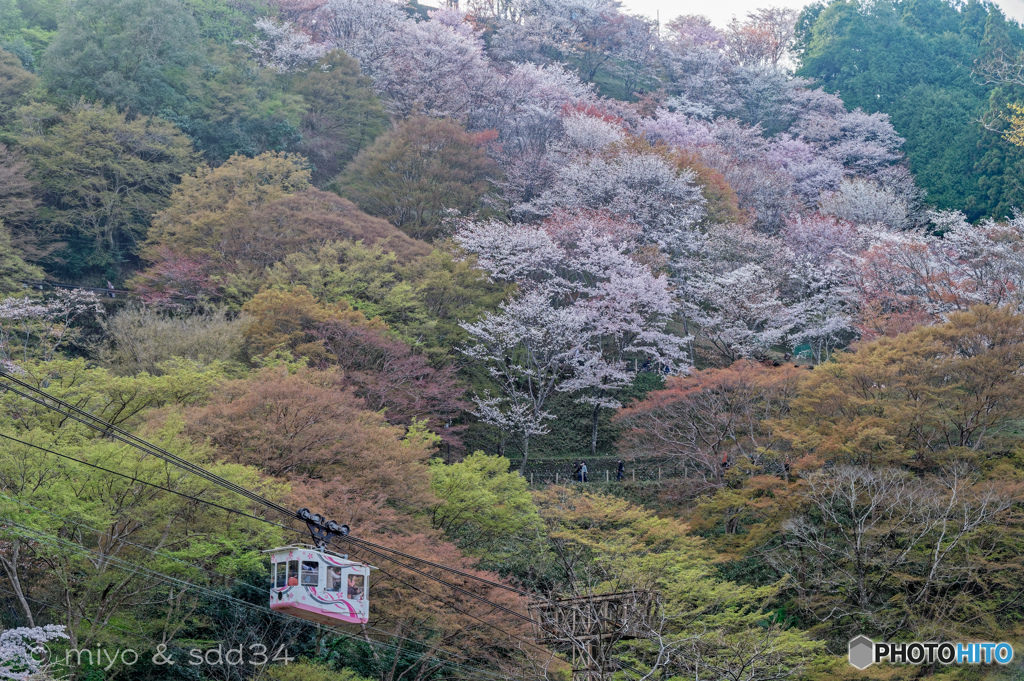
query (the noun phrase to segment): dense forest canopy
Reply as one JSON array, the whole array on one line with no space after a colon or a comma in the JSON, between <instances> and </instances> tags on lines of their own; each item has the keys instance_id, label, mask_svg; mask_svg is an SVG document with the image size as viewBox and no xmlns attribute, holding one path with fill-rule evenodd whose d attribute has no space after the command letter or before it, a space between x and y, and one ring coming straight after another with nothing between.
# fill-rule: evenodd
<instances>
[{"instance_id":1,"label":"dense forest canopy","mask_svg":"<svg viewBox=\"0 0 1024 681\"><path fill-rule=\"evenodd\" d=\"M888 114L896 131L906 140L904 148L910 167L930 206L964 211L972 221L985 217L1003 218L1021 203L1020 149L1001 143L1000 132L1006 129L1007 105L1019 101L1021 83L1012 80L1006 70L1024 47L1024 33L1018 23L1008 20L996 5L981 2L951 3L913 0L909 2L835 2L807 7L798 21L798 74L813 79L827 90L840 95L847 106Z\"/></svg>"},{"instance_id":2,"label":"dense forest canopy","mask_svg":"<svg viewBox=\"0 0 1024 681\"><path fill-rule=\"evenodd\" d=\"M1024 641L1020 579L1024 488L1024 216L1019 163L1024 145L1024 31L990 3L919 0L762 8L721 27L694 13L659 23L627 12L614 0L476 0L437 7L376 0L0 0L0 678L150 681L440 681L448 679L705 679L738 681L1019 678L1021 661L1002 667L876 665L861 673L847 663L847 643L860 633L879 641ZM328 628L269 610L267 549L309 539L293 512L303 507L353 529L338 551L371 565L369 622ZM153 655L264 647L273 663L164 665ZM82 658L81 650L139 650L140 661Z\"/></svg>"}]
</instances>

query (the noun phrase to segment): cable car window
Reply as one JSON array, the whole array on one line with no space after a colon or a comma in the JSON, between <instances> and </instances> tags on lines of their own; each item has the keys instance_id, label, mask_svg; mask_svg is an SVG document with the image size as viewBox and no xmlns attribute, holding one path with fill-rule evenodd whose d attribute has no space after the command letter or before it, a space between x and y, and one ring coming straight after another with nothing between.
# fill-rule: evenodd
<instances>
[{"instance_id":1,"label":"cable car window","mask_svg":"<svg viewBox=\"0 0 1024 681\"><path fill-rule=\"evenodd\" d=\"M300 586L310 586L314 587L318 586L319 578L319 563L315 561L302 561L302 566L300 582Z\"/></svg>"},{"instance_id":2,"label":"cable car window","mask_svg":"<svg viewBox=\"0 0 1024 681\"><path fill-rule=\"evenodd\" d=\"M286 562L278 562L276 565L276 576L275 585L277 588L281 588L285 587L287 583L286 566Z\"/></svg>"},{"instance_id":3,"label":"cable car window","mask_svg":"<svg viewBox=\"0 0 1024 681\"><path fill-rule=\"evenodd\" d=\"M288 562L288 573L287 586L298 586L298 561L293 560Z\"/></svg>"},{"instance_id":4,"label":"cable car window","mask_svg":"<svg viewBox=\"0 0 1024 681\"><path fill-rule=\"evenodd\" d=\"M327 590L331 592L341 592L343 582L341 568L337 567L329 567L327 574Z\"/></svg>"},{"instance_id":5,"label":"cable car window","mask_svg":"<svg viewBox=\"0 0 1024 681\"><path fill-rule=\"evenodd\" d=\"M364 587L365 579L363 575L351 574L348 577L348 582L347 597L350 599L361 599L364 594Z\"/></svg>"}]
</instances>

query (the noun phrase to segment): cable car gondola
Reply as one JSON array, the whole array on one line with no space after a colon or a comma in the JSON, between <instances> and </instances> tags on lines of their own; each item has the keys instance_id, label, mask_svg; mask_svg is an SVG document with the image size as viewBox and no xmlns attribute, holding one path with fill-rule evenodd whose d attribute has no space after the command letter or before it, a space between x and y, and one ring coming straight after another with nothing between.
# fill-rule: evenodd
<instances>
[{"instance_id":1,"label":"cable car gondola","mask_svg":"<svg viewBox=\"0 0 1024 681\"><path fill-rule=\"evenodd\" d=\"M296 515L305 522L315 542L315 546L284 546L267 551L271 554L271 571L270 608L306 620L329 625L348 623L366 624L369 618L369 578L372 567L326 549L331 536L343 537L349 535L349 527L315 514L303 507Z\"/></svg>"},{"instance_id":2,"label":"cable car gondola","mask_svg":"<svg viewBox=\"0 0 1024 681\"><path fill-rule=\"evenodd\" d=\"M270 593L270 608L306 620L329 625L347 623L366 624L369 618L369 578L371 567L319 548L307 546L286 546L270 550L272 586Z\"/></svg>"}]
</instances>

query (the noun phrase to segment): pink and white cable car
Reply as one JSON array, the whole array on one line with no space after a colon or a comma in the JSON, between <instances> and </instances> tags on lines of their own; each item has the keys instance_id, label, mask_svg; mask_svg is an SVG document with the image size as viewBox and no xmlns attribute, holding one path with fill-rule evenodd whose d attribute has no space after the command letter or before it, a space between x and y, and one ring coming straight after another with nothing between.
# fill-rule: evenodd
<instances>
[{"instance_id":1,"label":"pink and white cable car","mask_svg":"<svg viewBox=\"0 0 1024 681\"><path fill-rule=\"evenodd\" d=\"M369 618L369 579L371 566L350 560L345 556L309 546L287 546L271 550L271 575L270 608L302 619L329 625L346 623L365 624Z\"/></svg>"}]
</instances>

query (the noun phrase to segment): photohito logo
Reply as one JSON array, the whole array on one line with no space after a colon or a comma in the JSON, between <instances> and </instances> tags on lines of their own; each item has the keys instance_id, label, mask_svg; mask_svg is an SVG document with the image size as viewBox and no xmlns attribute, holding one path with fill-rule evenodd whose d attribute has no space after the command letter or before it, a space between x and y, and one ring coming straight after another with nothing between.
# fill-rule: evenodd
<instances>
[{"instance_id":1,"label":"photohito logo","mask_svg":"<svg viewBox=\"0 0 1024 681\"><path fill-rule=\"evenodd\" d=\"M997 643L985 642L962 643L944 642L915 642L903 643L875 642L865 636L861 635L849 641L849 663L861 671L875 663L886 661L891 663L914 664L929 664L939 662L945 665L956 664L1007 664L1012 661L1014 653L1011 644L1004 642Z\"/></svg>"}]
</instances>

